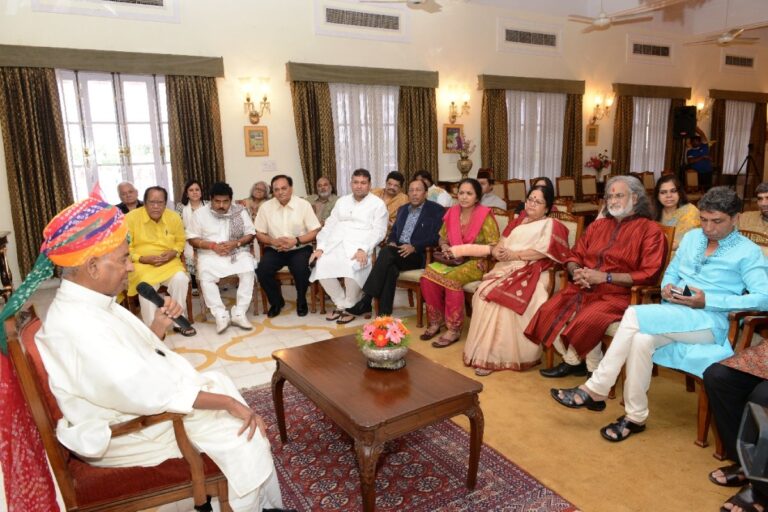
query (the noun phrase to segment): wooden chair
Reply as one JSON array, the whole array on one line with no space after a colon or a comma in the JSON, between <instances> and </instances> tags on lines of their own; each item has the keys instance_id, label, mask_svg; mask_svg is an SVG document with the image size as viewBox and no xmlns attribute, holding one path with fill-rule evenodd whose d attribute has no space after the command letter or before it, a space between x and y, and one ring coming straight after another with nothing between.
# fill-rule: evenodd
<instances>
[{"instance_id":1,"label":"wooden chair","mask_svg":"<svg viewBox=\"0 0 768 512\"><path fill-rule=\"evenodd\" d=\"M513 179L503 181L504 187L504 196L509 209L513 209L520 203L525 201L526 197L525 180Z\"/></svg>"},{"instance_id":2,"label":"wooden chair","mask_svg":"<svg viewBox=\"0 0 768 512\"><path fill-rule=\"evenodd\" d=\"M508 206L509 204L506 196L505 181L495 181L492 187L492 192L499 197L504 199Z\"/></svg>"},{"instance_id":3,"label":"wooden chair","mask_svg":"<svg viewBox=\"0 0 768 512\"><path fill-rule=\"evenodd\" d=\"M699 200L703 194L700 189L698 179L698 173L693 169L687 169L685 172L685 187L687 195L689 201L695 205Z\"/></svg>"},{"instance_id":4,"label":"wooden chair","mask_svg":"<svg viewBox=\"0 0 768 512\"><path fill-rule=\"evenodd\" d=\"M319 281L311 282L309 288L310 296L309 309L312 314L317 313L317 306L318 298L320 298L322 315L326 313L325 308L324 292L321 287ZM294 285L293 277L288 266L284 266L276 272L275 277L280 285ZM263 287L259 286L260 295L261 297L263 314L268 314L268 300ZM258 242L260 259L263 258L265 247L261 242ZM257 314L257 307L254 303L254 314Z\"/></svg>"},{"instance_id":5,"label":"wooden chair","mask_svg":"<svg viewBox=\"0 0 768 512\"><path fill-rule=\"evenodd\" d=\"M253 309L253 315L258 317L259 313L258 305L259 289L258 280L254 278L252 297ZM239 283L239 279L237 275L232 275L220 279L218 283L219 287L224 286L229 287L231 286L236 288ZM199 293L199 297L201 308L201 312L204 322L207 318L208 314L208 309L205 303L204 296L201 287ZM251 254L255 256L255 252L254 245L257 243L255 237L253 242L251 243L250 250ZM195 268L199 268L197 261L197 248L194 250ZM267 306L267 302L265 299L262 304L266 315ZM198 280L198 286L200 284Z\"/></svg>"},{"instance_id":6,"label":"wooden chair","mask_svg":"<svg viewBox=\"0 0 768 512\"><path fill-rule=\"evenodd\" d=\"M5 322L10 357L17 373L22 391L43 442L44 447L67 511L137 511L155 507L192 497L197 507L207 503L206 495L219 497L222 511L232 512L228 502L227 480L212 460L198 452L185 433L182 414L166 413L150 416L143 416L111 426L112 438L133 433L162 422L171 421L182 458L168 460L157 466L145 467L105 468L92 466L82 461L59 442L55 433L56 425L62 414L48 384L48 376L33 338L42 324L31 310L18 315L19 323L15 317Z\"/></svg>"},{"instance_id":7,"label":"wooden chair","mask_svg":"<svg viewBox=\"0 0 768 512\"><path fill-rule=\"evenodd\" d=\"M566 204L566 211L576 214L588 215L598 213L598 207L596 202L577 202L576 197L576 182L574 177L561 177L556 177L556 194L558 199L570 201L570 205ZM596 181L594 181L594 194L597 195ZM596 178L592 177L593 180Z\"/></svg>"},{"instance_id":8,"label":"wooden chair","mask_svg":"<svg viewBox=\"0 0 768 512\"><path fill-rule=\"evenodd\" d=\"M424 272L424 268L400 272L396 284L396 288L401 288L406 290L408 294L409 306L414 308L414 294L415 296L415 304L417 315L417 328L423 327L423 316L424 304L420 284L420 280ZM430 264L432 260L433 247L427 247L425 250L425 266Z\"/></svg>"},{"instance_id":9,"label":"wooden chair","mask_svg":"<svg viewBox=\"0 0 768 512\"><path fill-rule=\"evenodd\" d=\"M641 181L648 194L652 195L655 188L656 179L654 173L650 171L645 172L641 173Z\"/></svg>"},{"instance_id":10,"label":"wooden chair","mask_svg":"<svg viewBox=\"0 0 768 512\"><path fill-rule=\"evenodd\" d=\"M596 204L599 198L597 187L597 181L596 176L592 175L582 175L581 179L582 189L582 195L583 201L592 203Z\"/></svg>"},{"instance_id":11,"label":"wooden chair","mask_svg":"<svg viewBox=\"0 0 768 512\"><path fill-rule=\"evenodd\" d=\"M511 211L507 211L497 208L493 208L492 211L497 222L500 234L504 232L509 223L513 220L514 215ZM467 316L471 316L472 312L471 304L473 295L481 283L483 281L479 280L465 284L463 287L465 303L465 309ZM492 268L494 264L494 260L492 256L487 256L488 264L488 268Z\"/></svg>"}]
</instances>

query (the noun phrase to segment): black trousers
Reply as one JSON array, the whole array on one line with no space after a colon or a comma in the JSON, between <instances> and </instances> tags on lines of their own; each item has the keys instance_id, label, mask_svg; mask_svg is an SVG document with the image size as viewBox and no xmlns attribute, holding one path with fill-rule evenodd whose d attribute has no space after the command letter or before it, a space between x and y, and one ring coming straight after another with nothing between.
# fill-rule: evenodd
<instances>
[{"instance_id":1,"label":"black trousers","mask_svg":"<svg viewBox=\"0 0 768 512\"><path fill-rule=\"evenodd\" d=\"M743 412L747 402L754 402L763 406L768 406L768 381L756 376L748 374L721 364L717 363L707 368L704 373L703 378L711 409L728 458L738 463L736 448L737 436Z\"/></svg>"},{"instance_id":2,"label":"black trousers","mask_svg":"<svg viewBox=\"0 0 768 512\"><path fill-rule=\"evenodd\" d=\"M257 266L256 273L259 283L265 292L271 306L275 306L283 301L279 283L274 274L283 267L287 265L293 277L297 293L297 305L306 305L306 292L309 285L310 270L308 262L313 248L308 245L301 248L285 252L280 252L270 247L266 248Z\"/></svg>"},{"instance_id":3,"label":"black trousers","mask_svg":"<svg viewBox=\"0 0 768 512\"><path fill-rule=\"evenodd\" d=\"M397 279L401 271L419 269L422 265L422 256L414 253L404 258L399 255L397 247L386 246L379 252L375 263L364 285L363 290L366 294L379 299L379 315L391 315L392 312Z\"/></svg>"}]
</instances>

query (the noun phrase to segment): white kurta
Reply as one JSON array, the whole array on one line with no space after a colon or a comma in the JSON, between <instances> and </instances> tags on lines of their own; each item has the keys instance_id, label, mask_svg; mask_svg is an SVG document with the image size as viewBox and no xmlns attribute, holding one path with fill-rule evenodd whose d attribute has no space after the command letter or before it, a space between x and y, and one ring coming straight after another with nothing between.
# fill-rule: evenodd
<instances>
[{"instance_id":1,"label":"white kurta","mask_svg":"<svg viewBox=\"0 0 768 512\"><path fill-rule=\"evenodd\" d=\"M230 256L221 256L209 249L198 249L197 273L201 280L216 281L222 278L246 272L253 272L256 264L252 254L248 251L238 251L234 259ZM193 214L191 223L186 227L186 235L187 239L199 238L206 241L221 242L230 241L230 222L228 218L217 218L212 214L210 204L197 209ZM255 229L246 208L239 214L242 216L245 230L244 234L255 235Z\"/></svg>"},{"instance_id":2,"label":"white kurta","mask_svg":"<svg viewBox=\"0 0 768 512\"><path fill-rule=\"evenodd\" d=\"M171 422L166 422L143 429L139 432L110 439L110 425L133 419L137 416L171 412L188 414L184 421L188 437L200 451L208 454L226 475L231 489L239 496L254 492L271 474L273 467L269 441L257 432L250 442L237 434L243 422L223 411L199 410L191 408L199 392L204 391L225 394L245 403L228 377L214 372L198 373L188 361L168 348L136 317L115 302L114 298L93 291L65 279L58 290L36 339L44 365L49 375L49 384L63 414L57 426L57 436L62 443L92 465L109 467L154 466L168 459L181 457L175 439Z\"/></svg>"},{"instance_id":3,"label":"white kurta","mask_svg":"<svg viewBox=\"0 0 768 512\"><path fill-rule=\"evenodd\" d=\"M317 249L323 252L311 274L310 281L341 277L352 278L362 288L372 268L370 261L374 248L383 240L387 230L388 212L384 202L379 198L369 193L362 201L356 201L351 193L338 199L330 215L317 236ZM368 254L369 264L361 269L352 258L359 248Z\"/></svg>"}]
</instances>

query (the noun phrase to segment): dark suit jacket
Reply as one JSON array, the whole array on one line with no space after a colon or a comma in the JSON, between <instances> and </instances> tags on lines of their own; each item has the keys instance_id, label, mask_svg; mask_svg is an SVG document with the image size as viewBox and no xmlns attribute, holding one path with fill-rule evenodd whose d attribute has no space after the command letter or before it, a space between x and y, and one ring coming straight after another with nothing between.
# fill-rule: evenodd
<instances>
[{"instance_id":1,"label":"dark suit jacket","mask_svg":"<svg viewBox=\"0 0 768 512\"><path fill-rule=\"evenodd\" d=\"M421 257L423 262L425 248L429 246L436 246L439 240L439 231L443 222L442 218L445 213L445 208L434 201L426 200L423 206L412 234L410 242ZM399 239L404 228L410 207L410 203L399 207L395 222L391 230L388 241L391 243L399 244Z\"/></svg>"}]
</instances>

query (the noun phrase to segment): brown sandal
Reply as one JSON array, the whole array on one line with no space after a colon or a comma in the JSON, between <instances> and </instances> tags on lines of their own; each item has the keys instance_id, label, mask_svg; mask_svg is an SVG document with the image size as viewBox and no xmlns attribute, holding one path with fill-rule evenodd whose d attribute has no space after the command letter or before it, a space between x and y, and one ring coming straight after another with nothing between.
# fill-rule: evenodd
<instances>
[{"instance_id":1,"label":"brown sandal","mask_svg":"<svg viewBox=\"0 0 768 512\"><path fill-rule=\"evenodd\" d=\"M461 333L457 333L455 338L452 339L445 336L449 333L447 333L442 336L436 341L432 342L432 347L437 348L444 348L449 346L459 341L461 337Z\"/></svg>"},{"instance_id":2,"label":"brown sandal","mask_svg":"<svg viewBox=\"0 0 768 512\"><path fill-rule=\"evenodd\" d=\"M433 331L433 326L430 325L420 336L420 339L426 341L430 340L439 334L440 330L442 329L442 325L436 326Z\"/></svg>"}]
</instances>

